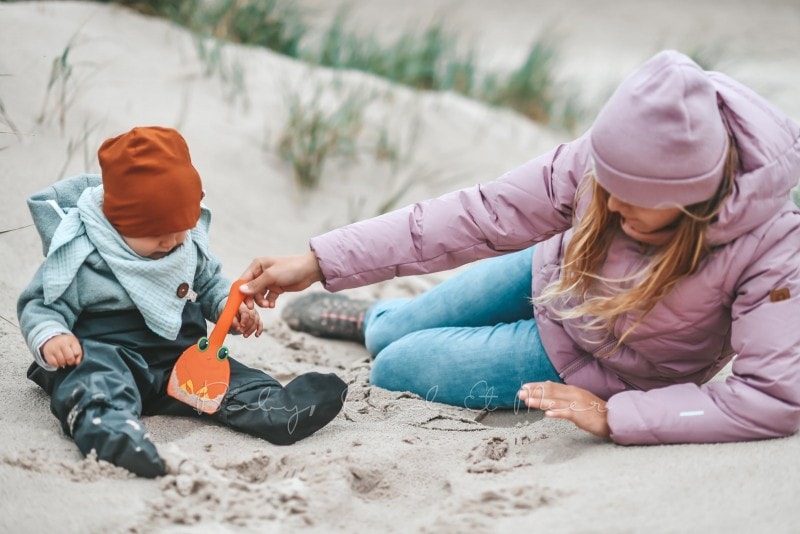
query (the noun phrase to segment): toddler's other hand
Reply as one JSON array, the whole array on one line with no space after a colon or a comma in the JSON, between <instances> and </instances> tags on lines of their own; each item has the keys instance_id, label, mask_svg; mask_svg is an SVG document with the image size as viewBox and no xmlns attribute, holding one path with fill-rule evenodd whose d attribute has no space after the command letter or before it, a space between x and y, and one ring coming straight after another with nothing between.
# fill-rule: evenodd
<instances>
[{"instance_id":1,"label":"toddler's other hand","mask_svg":"<svg viewBox=\"0 0 800 534\"><path fill-rule=\"evenodd\" d=\"M51 366L59 368L79 364L82 359L82 348L78 339L72 334L60 334L46 341L41 350L45 361Z\"/></svg>"},{"instance_id":2,"label":"toddler's other hand","mask_svg":"<svg viewBox=\"0 0 800 534\"><path fill-rule=\"evenodd\" d=\"M256 338L260 336L263 330L263 325L262 320L258 312L254 309L249 309L245 303L240 305L238 313L232 323L232 328L241 333L242 333L245 338L255 333Z\"/></svg>"}]
</instances>

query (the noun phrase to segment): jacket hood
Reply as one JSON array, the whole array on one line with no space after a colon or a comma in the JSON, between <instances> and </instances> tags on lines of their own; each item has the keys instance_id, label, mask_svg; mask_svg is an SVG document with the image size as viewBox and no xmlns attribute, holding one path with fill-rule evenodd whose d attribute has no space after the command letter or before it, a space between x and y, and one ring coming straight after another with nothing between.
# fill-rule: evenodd
<instances>
[{"instance_id":1,"label":"jacket hood","mask_svg":"<svg viewBox=\"0 0 800 534\"><path fill-rule=\"evenodd\" d=\"M101 174L82 174L61 180L43 190L36 193L28 198L27 203L37 230L41 238L43 249L43 255L47 256L53 236L61 221L68 211L76 208L78 200L85 189L102 185ZM209 228L211 215L207 207L201 204L201 216L197 224L207 232ZM205 253L206 245L202 245L201 249Z\"/></svg>"},{"instance_id":2,"label":"jacket hood","mask_svg":"<svg viewBox=\"0 0 800 534\"><path fill-rule=\"evenodd\" d=\"M724 203L717 220L709 226L708 237L712 245L725 244L754 229L785 209L790 203L789 191L797 185L800 176L800 126L757 94L724 74L709 71L708 74L717 90L722 115L737 145L742 167L741 174L736 178L734 190Z\"/></svg>"},{"instance_id":3,"label":"jacket hood","mask_svg":"<svg viewBox=\"0 0 800 534\"><path fill-rule=\"evenodd\" d=\"M42 241L43 253L46 257L54 233L67 211L76 207L78 199L86 188L101 185L101 176L97 174L83 174L61 180L28 198L27 203L37 230Z\"/></svg>"}]
</instances>

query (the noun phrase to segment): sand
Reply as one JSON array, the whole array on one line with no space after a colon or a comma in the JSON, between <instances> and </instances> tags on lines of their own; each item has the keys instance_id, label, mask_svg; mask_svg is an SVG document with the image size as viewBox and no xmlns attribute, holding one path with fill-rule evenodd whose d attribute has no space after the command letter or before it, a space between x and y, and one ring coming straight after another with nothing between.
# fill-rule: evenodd
<instances>
[{"instance_id":1,"label":"sand","mask_svg":"<svg viewBox=\"0 0 800 534\"><path fill-rule=\"evenodd\" d=\"M24 198L64 176L99 171L95 151L103 140L135 126L156 124L179 128L187 140L214 214L210 243L231 278L239 275L253 257L306 251L308 237L342 224L376 214L385 203L398 206L494 177L569 138L569 134L452 94L421 93L357 72L334 73L252 47L223 46L219 60L201 60L196 41L184 29L113 6L75 2L0 3L0 181L0 230L21 229L0 235L0 335L5 363L0 368L0 532L289 532L293 531L486 532L526 528L572 532L797 532L800 516L797 502L800 437L735 444L623 447L595 438L562 421L542 420L539 412L489 414L427 402L413 395L370 387L368 353L356 344L316 339L287 329L276 310L262 310L266 334L257 340L230 339L234 356L285 381L307 370L337 371L351 386L342 415L314 436L288 447L279 447L197 419L147 417L144 421L169 464L170 474L157 480L135 479L123 470L81 455L49 411L49 399L24 375L31 358L16 325L16 298L43 258ZM475 46L481 67L500 71L518 65L533 37L546 30L556 38L561 52L558 79L579 89L586 108L595 110L625 74L662 47L721 50L717 67L750 85L798 121L800 7L791 0L756 2L698 0L594 2L370 0L350 7L353 26L389 39L413 23L440 20ZM317 93L324 107L353 95L369 99L354 159L331 158L317 191L301 190L276 150L292 94L311 99ZM350 291L353 296L375 298L417 294L451 274L438 273ZM317 30L330 23L339 2L303 1ZM393 163L375 157L375 146L383 132L401 155ZM47 91L53 60L65 54L70 71Z\"/></svg>"}]
</instances>

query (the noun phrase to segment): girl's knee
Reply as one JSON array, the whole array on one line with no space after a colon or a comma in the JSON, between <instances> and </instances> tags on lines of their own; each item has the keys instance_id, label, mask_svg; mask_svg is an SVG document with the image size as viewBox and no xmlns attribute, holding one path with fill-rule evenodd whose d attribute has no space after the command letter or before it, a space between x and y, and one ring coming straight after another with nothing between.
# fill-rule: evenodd
<instances>
[{"instance_id":1,"label":"girl's knee","mask_svg":"<svg viewBox=\"0 0 800 534\"><path fill-rule=\"evenodd\" d=\"M415 365L404 351L398 345L402 342L397 342L379 353L379 354L373 362L370 374L370 384L385 389L395 391L415 391L415 384L414 373L412 369Z\"/></svg>"},{"instance_id":2,"label":"girl's knee","mask_svg":"<svg viewBox=\"0 0 800 534\"><path fill-rule=\"evenodd\" d=\"M412 301L412 299L404 298L379 302L368 311L364 330L365 339L364 343L373 358L405 334L404 326L406 322L403 311L404 305Z\"/></svg>"},{"instance_id":3,"label":"girl's knee","mask_svg":"<svg viewBox=\"0 0 800 534\"><path fill-rule=\"evenodd\" d=\"M383 355L379 355L372 363L369 380L369 384L387 389L386 386L386 378L390 375L389 364L386 363L386 359Z\"/></svg>"},{"instance_id":4,"label":"girl's knee","mask_svg":"<svg viewBox=\"0 0 800 534\"><path fill-rule=\"evenodd\" d=\"M369 323L365 331L365 346L370 354L374 357L380 353L396 340L397 333L397 328L393 328L384 320L379 317Z\"/></svg>"}]
</instances>

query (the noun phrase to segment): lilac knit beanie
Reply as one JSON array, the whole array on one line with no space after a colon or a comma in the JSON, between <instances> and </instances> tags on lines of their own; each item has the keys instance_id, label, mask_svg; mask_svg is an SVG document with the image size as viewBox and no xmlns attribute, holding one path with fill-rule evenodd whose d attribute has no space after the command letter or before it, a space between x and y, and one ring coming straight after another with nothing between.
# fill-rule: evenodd
<instances>
[{"instance_id":1,"label":"lilac knit beanie","mask_svg":"<svg viewBox=\"0 0 800 534\"><path fill-rule=\"evenodd\" d=\"M718 107L716 90L706 73L688 57L676 51L663 51L649 60L625 79L601 111L591 129L590 138L597 180L611 194L632 205L648 208L664 208L689 205L709 199L714 195L722 179L728 146L728 137Z\"/></svg>"}]
</instances>

